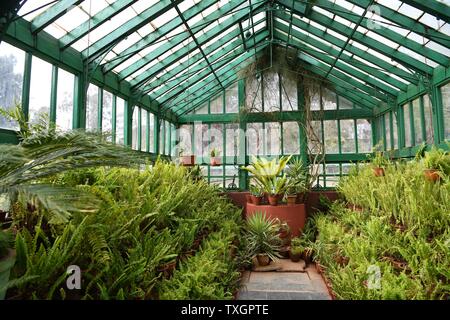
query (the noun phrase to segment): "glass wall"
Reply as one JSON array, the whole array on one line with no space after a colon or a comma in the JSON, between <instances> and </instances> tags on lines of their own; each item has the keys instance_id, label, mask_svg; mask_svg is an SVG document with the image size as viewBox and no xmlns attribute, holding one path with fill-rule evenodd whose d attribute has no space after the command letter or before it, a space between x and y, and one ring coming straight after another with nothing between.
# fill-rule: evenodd
<instances>
[{"instance_id":1,"label":"glass wall","mask_svg":"<svg viewBox=\"0 0 450 320\"><path fill-rule=\"evenodd\" d=\"M440 89L442 101L443 112L444 132L444 139L450 140L450 83L447 83L447 84L441 87Z\"/></svg>"},{"instance_id":2,"label":"glass wall","mask_svg":"<svg viewBox=\"0 0 450 320\"><path fill-rule=\"evenodd\" d=\"M73 74L66 71L62 69L58 69L57 97L56 116L56 125L61 129L65 131L72 129L73 121L74 91L75 77Z\"/></svg>"},{"instance_id":3,"label":"glass wall","mask_svg":"<svg viewBox=\"0 0 450 320\"><path fill-rule=\"evenodd\" d=\"M38 58L33 56L32 62L30 90L29 113L29 120L36 123L43 117L47 117L49 120L50 110L51 89L52 77L52 65Z\"/></svg>"}]
</instances>

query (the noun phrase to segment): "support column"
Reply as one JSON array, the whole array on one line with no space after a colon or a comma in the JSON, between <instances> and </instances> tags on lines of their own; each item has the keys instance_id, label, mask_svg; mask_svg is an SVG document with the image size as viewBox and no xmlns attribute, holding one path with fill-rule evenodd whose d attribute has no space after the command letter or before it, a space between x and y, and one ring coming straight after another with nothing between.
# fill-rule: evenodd
<instances>
[{"instance_id":1,"label":"support column","mask_svg":"<svg viewBox=\"0 0 450 320\"><path fill-rule=\"evenodd\" d=\"M26 119L28 119L29 113L30 90L31 75L32 61L32 55L30 52L26 52L25 57L24 73L22 91L22 110L24 114Z\"/></svg>"},{"instance_id":2,"label":"support column","mask_svg":"<svg viewBox=\"0 0 450 320\"><path fill-rule=\"evenodd\" d=\"M132 102L130 100L126 100L125 102L124 109L124 145L130 147L132 146L132 124L133 106Z\"/></svg>"},{"instance_id":3,"label":"support column","mask_svg":"<svg viewBox=\"0 0 450 320\"><path fill-rule=\"evenodd\" d=\"M309 164L308 149L308 143L306 127L307 126L306 119L306 103L304 95L304 90L303 85L297 84L297 93L298 97L297 101L299 113L299 134L300 158L304 164Z\"/></svg>"},{"instance_id":4,"label":"support column","mask_svg":"<svg viewBox=\"0 0 450 320\"><path fill-rule=\"evenodd\" d=\"M245 112L245 79L241 79L238 83L238 93L239 117L239 142L238 159L237 163L239 167L239 187L242 190L248 190L248 185L247 181L248 177L248 172L240 168L243 165L248 165L247 156L246 134L246 129L247 123L246 118L241 117Z\"/></svg>"},{"instance_id":5,"label":"support column","mask_svg":"<svg viewBox=\"0 0 450 320\"><path fill-rule=\"evenodd\" d=\"M52 65L52 70L51 89L50 110L50 121L54 123L56 123L56 117L57 99L57 95L58 75L58 69L59 68L54 65Z\"/></svg>"},{"instance_id":6,"label":"support column","mask_svg":"<svg viewBox=\"0 0 450 320\"><path fill-rule=\"evenodd\" d=\"M73 119L73 123L72 125L75 130L79 128L84 129L86 128L86 112L87 90L88 86L87 85L83 74L78 74L75 79L74 86L74 98Z\"/></svg>"}]
</instances>

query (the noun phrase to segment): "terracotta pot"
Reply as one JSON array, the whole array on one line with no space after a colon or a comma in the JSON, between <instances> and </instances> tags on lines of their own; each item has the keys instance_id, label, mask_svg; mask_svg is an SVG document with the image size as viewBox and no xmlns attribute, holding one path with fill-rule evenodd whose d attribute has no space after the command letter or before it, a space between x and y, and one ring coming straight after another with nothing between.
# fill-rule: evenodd
<instances>
[{"instance_id":1,"label":"terracotta pot","mask_svg":"<svg viewBox=\"0 0 450 320\"><path fill-rule=\"evenodd\" d=\"M270 259L268 255L264 254L258 254L257 257L258 264L261 266L266 266L270 264Z\"/></svg>"},{"instance_id":2,"label":"terracotta pot","mask_svg":"<svg viewBox=\"0 0 450 320\"><path fill-rule=\"evenodd\" d=\"M213 166L220 166L221 164L221 158L219 157L211 157L210 160L210 165Z\"/></svg>"},{"instance_id":3,"label":"terracotta pot","mask_svg":"<svg viewBox=\"0 0 450 320\"><path fill-rule=\"evenodd\" d=\"M440 180L440 176L438 170L432 169L428 169L424 170L424 175L426 179L427 180L431 182L435 182L439 180Z\"/></svg>"},{"instance_id":4,"label":"terracotta pot","mask_svg":"<svg viewBox=\"0 0 450 320\"><path fill-rule=\"evenodd\" d=\"M289 251L289 256L292 262L299 262L301 260L302 254L303 253L293 254L292 251Z\"/></svg>"},{"instance_id":5,"label":"terracotta pot","mask_svg":"<svg viewBox=\"0 0 450 320\"><path fill-rule=\"evenodd\" d=\"M290 205L295 205L297 200L297 195L288 195L287 198L287 204Z\"/></svg>"},{"instance_id":6,"label":"terracotta pot","mask_svg":"<svg viewBox=\"0 0 450 320\"><path fill-rule=\"evenodd\" d=\"M252 203L256 205L260 205L262 201L263 197L261 196L257 196L251 195Z\"/></svg>"},{"instance_id":7,"label":"terracotta pot","mask_svg":"<svg viewBox=\"0 0 450 320\"><path fill-rule=\"evenodd\" d=\"M385 171L384 168L378 167L374 167L376 168L373 168L374 175L378 177L384 176L385 175Z\"/></svg>"},{"instance_id":8,"label":"terracotta pot","mask_svg":"<svg viewBox=\"0 0 450 320\"><path fill-rule=\"evenodd\" d=\"M289 258L290 248L288 247L282 247L279 252L282 257L285 258Z\"/></svg>"},{"instance_id":9,"label":"terracotta pot","mask_svg":"<svg viewBox=\"0 0 450 320\"><path fill-rule=\"evenodd\" d=\"M181 165L186 166L194 166L195 164L195 155L191 155L189 156L182 156L180 157L180 161Z\"/></svg>"},{"instance_id":10,"label":"terracotta pot","mask_svg":"<svg viewBox=\"0 0 450 320\"><path fill-rule=\"evenodd\" d=\"M305 202L306 194L307 193L297 193L297 203L302 204Z\"/></svg>"},{"instance_id":11,"label":"terracotta pot","mask_svg":"<svg viewBox=\"0 0 450 320\"><path fill-rule=\"evenodd\" d=\"M247 194L246 197L246 202L249 203L253 203L253 202L252 199L253 201L253 196L251 194Z\"/></svg>"},{"instance_id":12,"label":"terracotta pot","mask_svg":"<svg viewBox=\"0 0 450 320\"><path fill-rule=\"evenodd\" d=\"M271 206L277 206L278 204L279 199L279 195L268 195L268 201Z\"/></svg>"}]
</instances>

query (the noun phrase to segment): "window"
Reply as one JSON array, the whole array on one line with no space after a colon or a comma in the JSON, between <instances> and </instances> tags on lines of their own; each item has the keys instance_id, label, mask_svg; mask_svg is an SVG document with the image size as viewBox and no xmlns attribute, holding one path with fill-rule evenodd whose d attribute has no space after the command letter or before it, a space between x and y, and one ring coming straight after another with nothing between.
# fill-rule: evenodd
<instances>
[{"instance_id":1,"label":"window","mask_svg":"<svg viewBox=\"0 0 450 320\"><path fill-rule=\"evenodd\" d=\"M403 106L404 120L405 143L405 147L411 147L412 145L412 139L410 115L410 107L409 103Z\"/></svg>"},{"instance_id":2,"label":"window","mask_svg":"<svg viewBox=\"0 0 450 320\"><path fill-rule=\"evenodd\" d=\"M225 124L226 144L226 156L238 156L239 154L239 125L237 124L227 123L229 124Z\"/></svg>"},{"instance_id":3,"label":"window","mask_svg":"<svg viewBox=\"0 0 450 320\"><path fill-rule=\"evenodd\" d=\"M371 138L372 134L371 125L368 120L364 119L357 119L357 129L358 145L358 149L359 153L367 153L371 152L372 147Z\"/></svg>"},{"instance_id":4,"label":"window","mask_svg":"<svg viewBox=\"0 0 450 320\"><path fill-rule=\"evenodd\" d=\"M323 151L321 147L323 143L323 137L322 122L320 121L311 121L311 126L308 130L308 152L311 154L316 154Z\"/></svg>"},{"instance_id":5,"label":"window","mask_svg":"<svg viewBox=\"0 0 450 320\"><path fill-rule=\"evenodd\" d=\"M326 120L328 121L323 121L324 131L324 137L325 153L332 154L339 153L338 131L338 129L337 120Z\"/></svg>"},{"instance_id":6,"label":"window","mask_svg":"<svg viewBox=\"0 0 450 320\"><path fill-rule=\"evenodd\" d=\"M99 88L93 84L89 84L87 95L86 118L86 129L91 130L96 130L98 127L97 120L98 122L98 112ZM134 118L134 113L133 116Z\"/></svg>"},{"instance_id":7,"label":"window","mask_svg":"<svg viewBox=\"0 0 450 320\"><path fill-rule=\"evenodd\" d=\"M338 96L339 102L339 108L340 110L349 109L353 109L353 103L347 99L340 96Z\"/></svg>"},{"instance_id":8,"label":"window","mask_svg":"<svg viewBox=\"0 0 450 320\"><path fill-rule=\"evenodd\" d=\"M313 86L312 91L313 91L313 95L310 97L310 101L311 107L310 105L310 110L314 111L318 111L321 110L321 102L319 90L320 92L320 90L318 86Z\"/></svg>"},{"instance_id":9,"label":"window","mask_svg":"<svg viewBox=\"0 0 450 320\"><path fill-rule=\"evenodd\" d=\"M72 74L60 68L58 71L57 100L56 115L56 125L63 130L71 130L72 128L73 109L74 91L74 86L75 76Z\"/></svg>"},{"instance_id":10,"label":"window","mask_svg":"<svg viewBox=\"0 0 450 320\"><path fill-rule=\"evenodd\" d=\"M140 150L146 152L148 151L147 146L147 117L148 113L146 110L142 109L141 110L141 141Z\"/></svg>"},{"instance_id":11,"label":"window","mask_svg":"<svg viewBox=\"0 0 450 320\"><path fill-rule=\"evenodd\" d=\"M149 140L150 152L155 153L155 140L154 142L155 136L155 118L154 114L150 113L149 114ZM190 148L189 151L191 150Z\"/></svg>"},{"instance_id":12,"label":"window","mask_svg":"<svg viewBox=\"0 0 450 320\"><path fill-rule=\"evenodd\" d=\"M397 114L396 112L392 112L393 125L392 130L393 139L394 145L394 149L398 149L399 148L398 139L398 129Z\"/></svg>"},{"instance_id":13,"label":"window","mask_svg":"<svg viewBox=\"0 0 450 320\"><path fill-rule=\"evenodd\" d=\"M132 122L132 149L134 150L138 150L138 140L139 120L139 108L135 106L133 109Z\"/></svg>"},{"instance_id":14,"label":"window","mask_svg":"<svg viewBox=\"0 0 450 320\"><path fill-rule=\"evenodd\" d=\"M212 114L216 114L223 113L223 97L222 95L218 95L218 96L211 100L210 105L210 113Z\"/></svg>"},{"instance_id":15,"label":"window","mask_svg":"<svg viewBox=\"0 0 450 320\"><path fill-rule=\"evenodd\" d=\"M208 156L210 156L210 151L214 148L218 150L219 152L218 156L221 157L223 154L223 124L211 124L210 133L210 143L208 152Z\"/></svg>"},{"instance_id":16,"label":"window","mask_svg":"<svg viewBox=\"0 0 450 320\"><path fill-rule=\"evenodd\" d=\"M450 141L450 83L447 83L447 84L441 87L442 104L443 108L444 132L444 139L449 139Z\"/></svg>"},{"instance_id":17,"label":"window","mask_svg":"<svg viewBox=\"0 0 450 320\"><path fill-rule=\"evenodd\" d=\"M117 144L124 144L124 121L125 121L124 117L125 101L117 96L116 101L116 133L115 131L116 136L116 140L115 140Z\"/></svg>"},{"instance_id":18,"label":"window","mask_svg":"<svg viewBox=\"0 0 450 320\"><path fill-rule=\"evenodd\" d=\"M342 153L355 153L356 151L355 133L355 129L354 120L349 119L351 120L340 120L340 129L341 143Z\"/></svg>"},{"instance_id":19,"label":"window","mask_svg":"<svg viewBox=\"0 0 450 320\"><path fill-rule=\"evenodd\" d=\"M421 117L421 113L420 98L416 98L412 103L413 114L414 126L415 145L416 145L420 144L423 140L422 129Z\"/></svg>"},{"instance_id":20,"label":"window","mask_svg":"<svg viewBox=\"0 0 450 320\"><path fill-rule=\"evenodd\" d=\"M178 153L182 152L181 156L182 155L188 155L192 154L192 140L193 126L191 125L181 125L178 132L179 138Z\"/></svg>"},{"instance_id":21,"label":"window","mask_svg":"<svg viewBox=\"0 0 450 320\"><path fill-rule=\"evenodd\" d=\"M336 94L328 89L326 88L325 87L322 91L322 99L323 109L326 110L336 110L337 108L336 99Z\"/></svg>"},{"instance_id":22,"label":"window","mask_svg":"<svg viewBox=\"0 0 450 320\"><path fill-rule=\"evenodd\" d=\"M282 124L283 130L283 153L286 154L299 154L300 149L299 134L299 126L297 122L285 122Z\"/></svg>"},{"instance_id":23,"label":"window","mask_svg":"<svg viewBox=\"0 0 450 320\"><path fill-rule=\"evenodd\" d=\"M281 134L280 123L276 122L271 122L269 123L265 123L265 134L266 146L265 155L271 155L276 156L281 154Z\"/></svg>"},{"instance_id":24,"label":"window","mask_svg":"<svg viewBox=\"0 0 450 320\"><path fill-rule=\"evenodd\" d=\"M21 103L24 67L25 56L24 52L2 41L0 45L0 106L6 110L14 108L16 105ZM16 130L19 130L18 124L5 119L0 115L0 128Z\"/></svg>"},{"instance_id":25,"label":"window","mask_svg":"<svg viewBox=\"0 0 450 320\"><path fill-rule=\"evenodd\" d=\"M261 84L261 76L259 75L256 77L251 77L247 78L246 85L246 108L251 112L261 112L263 111L262 104L262 96L261 91L262 93Z\"/></svg>"},{"instance_id":26,"label":"window","mask_svg":"<svg viewBox=\"0 0 450 320\"><path fill-rule=\"evenodd\" d=\"M208 125L206 124L201 124L197 123L194 125L195 129L195 133L194 131L195 139L194 145L195 149L195 154L197 157L208 156Z\"/></svg>"},{"instance_id":27,"label":"window","mask_svg":"<svg viewBox=\"0 0 450 320\"><path fill-rule=\"evenodd\" d=\"M234 113L238 112L238 87L236 83L229 88L225 91L225 100L226 113Z\"/></svg>"},{"instance_id":28,"label":"window","mask_svg":"<svg viewBox=\"0 0 450 320\"><path fill-rule=\"evenodd\" d=\"M296 78L294 78L289 74L285 75L281 75L280 79L281 81L281 86L282 108L283 111L293 111L298 110L297 87L297 82Z\"/></svg>"},{"instance_id":29,"label":"window","mask_svg":"<svg viewBox=\"0 0 450 320\"><path fill-rule=\"evenodd\" d=\"M385 138L386 138L385 143L385 150L390 150L391 148L391 134L390 117L390 113L386 113L384 116L384 120Z\"/></svg>"},{"instance_id":30,"label":"window","mask_svg":"<svg viewBox=\"0 0 450 320\"><path fill-rule=\"evenodd\" d=\"M46 114L49 116L50 110L51 85L52 79L52 65L36 57L33 57L32 60L31 81L30 86L30 93L29 116L30 122L38 122L41 115Z\"/></svg>"},{"instance_id":31,"label":"window","mask_svg":"<svg viewBox=\"0 0 450 320\"><path fill-rule=\"evenodd\" d=\"M263 82L264 84L263 88L264 96L264 111L269 112L280 111L280 96L279 79L278 72L269 71L264 73L264 78Z\"/></svg>"},{"instance_id":32,"label":"window","mask_svg":"<svg viewBox=\"0 0 450 320\"><path fill-rule=\"evenodd\" d=\"M431 101L428 95L424 95L423 98L424 113L425 127L425 132L426 142L430 144L431 143L433 143L433 136L432 115L432 108Z\"/></svg>"},{"instance_id":33,"label":"window","mask_svg":"<svg viewBox=\"0 0 450 320\"><path fill-rule=\"evenodd\" d=\"M246 134L247 138L247 151L248 155L262 155L263 153L263 128L262 123L250 123L248 124L247 125L247 130Z\"/></svg>"},{"instance_id":34,"label":"window","mask_svg":"<svg viewBox=\"0 0 450 320\"><path fill-rule=\"evenodd\" d=\"M112 130L112 111L113 95L109 92L105 90L103 92L103 97L102 118L102 132L108 133L111 134Z\"/></svg>"}]
</instances>

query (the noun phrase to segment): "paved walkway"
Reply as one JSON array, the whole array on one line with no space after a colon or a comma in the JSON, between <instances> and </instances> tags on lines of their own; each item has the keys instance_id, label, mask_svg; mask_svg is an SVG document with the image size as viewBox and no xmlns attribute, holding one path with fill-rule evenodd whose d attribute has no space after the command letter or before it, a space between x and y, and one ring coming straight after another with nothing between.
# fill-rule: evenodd
<instances>
[{"instance_id":1,"label":"paved walkway","mask_svg":"<svg viewBox=\"0 0 450 320\"><path fill-rule=\"evenodd\" d=\"M314 265L311 265L302 272L285 272L281 271L267 272L259 272L251 271L245 273L242 280L242 287L237 298L239 300L331 300L326 286L321 276L317 272Z\"/></svg>"}]
</instances>

